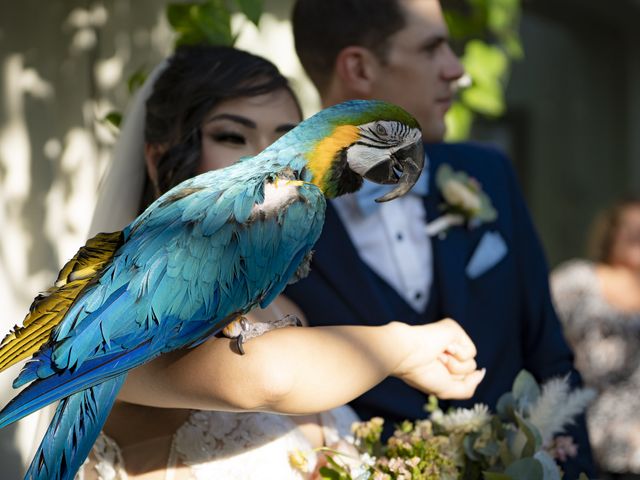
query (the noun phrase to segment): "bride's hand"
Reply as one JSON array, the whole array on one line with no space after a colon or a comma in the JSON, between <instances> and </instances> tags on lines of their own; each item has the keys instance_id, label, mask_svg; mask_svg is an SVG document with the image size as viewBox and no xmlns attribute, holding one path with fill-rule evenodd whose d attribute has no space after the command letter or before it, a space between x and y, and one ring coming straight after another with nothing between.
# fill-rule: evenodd
<instances>
[{"instance_id":1,"label":"bride's hand","mask_svg":"<svg viewBox=\"0 0 640 480\"><path fill-rule=\"evenodd\" d=\"M411 386L424 392L433 394L442 399L463 399L471 397L485 374L485 369L478 370L475 360L476 352L475 345L458 323L450 319L446 319L433 323L419 326L397 325L401 332L400 348L404 349L406 355L392 374L401 379Z\"/></svg>"}]
</instances>

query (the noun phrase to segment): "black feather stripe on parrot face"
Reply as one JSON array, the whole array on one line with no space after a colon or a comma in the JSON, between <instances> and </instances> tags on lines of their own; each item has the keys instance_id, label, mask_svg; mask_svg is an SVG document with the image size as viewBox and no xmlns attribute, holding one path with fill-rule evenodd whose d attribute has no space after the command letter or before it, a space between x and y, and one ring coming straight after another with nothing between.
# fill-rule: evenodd
<instances>
[{"instance_id":1,"label":"black feather stripe on parrot face","mask_svg":"<svg viewBox=\"0 0 640 480\"><path fill-rule=\"evenodd\" d=\"M335 179L335 196L338 196L349 193L353 193L361 188L363 183L363 178L358 174L349 168L348 159L348 148L343 148L338 154L338 158L332 164L329 171L329 176Z\"/></svg>"}]
</instances>

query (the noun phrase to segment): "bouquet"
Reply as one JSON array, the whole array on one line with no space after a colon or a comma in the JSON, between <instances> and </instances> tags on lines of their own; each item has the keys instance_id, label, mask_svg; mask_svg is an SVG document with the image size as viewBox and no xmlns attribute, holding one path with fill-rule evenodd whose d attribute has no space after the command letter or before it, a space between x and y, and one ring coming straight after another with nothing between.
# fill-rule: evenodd
<instances>
[{"instance_id":1,"label":"bouquet","mask_svg":"<svg viewBox=\"0 0 640 480\"><path fill-rule=\"evenodd\" d=\"M352 425L353 436L351 449L322 449L324 456L311 478L318 479L341 480L447 480L462 479L507 480L511 479L560 480L563 474L555 461L563 461L577 454L577 447L569 436L558 436L587 406L594 396L594 392L587 389L570 390L567 377L552 379L540 387L531 374L523 370L515 379L512 390L499 399L495 413L491 413L487 406L479 404L470 409L459 408L444 412L439 408L435 397L431 397L426 408L431 414L429 419L414 421L404 421L386 443L381 442L383 421L380 417ZM290 459L300 458L301 452L295 452Z\"/></svg>"}]
</instances>

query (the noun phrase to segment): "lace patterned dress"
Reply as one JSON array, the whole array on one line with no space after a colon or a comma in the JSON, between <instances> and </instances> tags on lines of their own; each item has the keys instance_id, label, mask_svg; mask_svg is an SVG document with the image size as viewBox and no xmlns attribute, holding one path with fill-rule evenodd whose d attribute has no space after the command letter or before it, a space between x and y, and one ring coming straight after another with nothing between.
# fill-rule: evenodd
<instances>
[{"instance_id":1,"label":"lace patterned dress","mask_svg":"<svg viewBox=\"0 0 640 480\"><path fill-rule=\"evenodd\" d=\"M565 334L575 353L576 367L582 375L586 385L597 390L598 397L588 410L587 416L590 438L595 456L601 468L610 472L640 473L640 312L630 313L618 310L607 302L603 296L593 263L582 260L573 260L561 266L552 274L551 285L555 304L564 328Z\"/></svg>"},{"instance_id":2,"label":"lace patterned dress","mask_svg":"<svg viewBox=\"0 0 640 480\"><path fill-rule=\"evenodd\" d=\"M261 413L235 413L204 411L193 411L186 422L175 432L172 438L166 469L145 474L144 479L155 480L267 479L294 480L306 478L303 474L293 468L289 462L289 454L295 450L310 451L313 447L289 416ZM111 438L101 432L87 461L78 473L76 480L128 480L121 450ZM354 412L348 407L340 407L320 415L326 445L332 445L349 436L351 423L358 420ZM311 457L308 471L313 470L316 459ZM153 448L150 447L149 455L154 455Z\"/></svg>"}]
</instances>

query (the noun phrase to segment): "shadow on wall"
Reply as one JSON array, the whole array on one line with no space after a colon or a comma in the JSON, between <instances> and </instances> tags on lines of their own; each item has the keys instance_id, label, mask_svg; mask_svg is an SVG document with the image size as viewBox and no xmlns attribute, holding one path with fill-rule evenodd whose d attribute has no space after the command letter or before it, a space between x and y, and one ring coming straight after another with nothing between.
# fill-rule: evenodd
<instances>
[{"instance_id":1,"label":"shadow on wall","mask_svg":"<svg viewBox=\"0 0 640 480\"><path fill-rule=\"evenodd\" d=\"M0 458L2 458L2 478L6 480L18 480L22 478L24 474L21 456L16 447L17 439L17 425L13 424L0 430Z\"/></svg>"}]
</instances>

